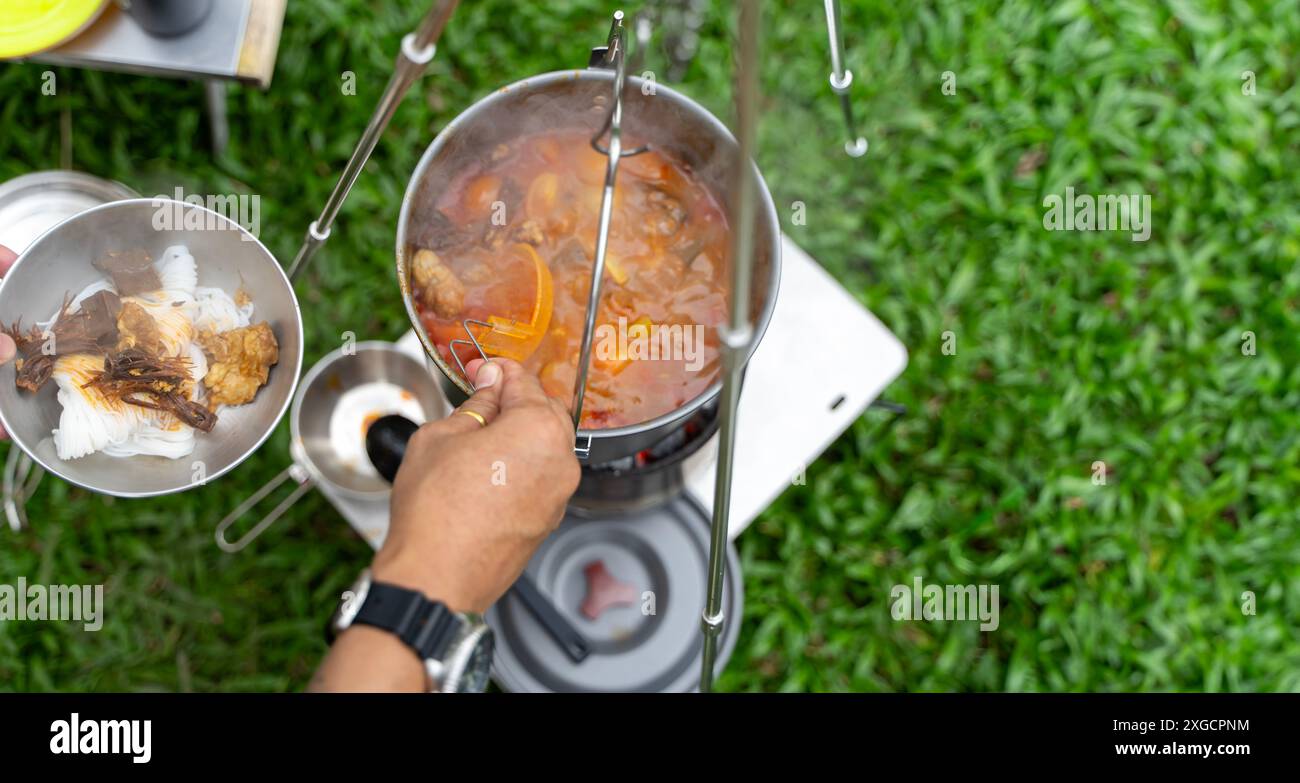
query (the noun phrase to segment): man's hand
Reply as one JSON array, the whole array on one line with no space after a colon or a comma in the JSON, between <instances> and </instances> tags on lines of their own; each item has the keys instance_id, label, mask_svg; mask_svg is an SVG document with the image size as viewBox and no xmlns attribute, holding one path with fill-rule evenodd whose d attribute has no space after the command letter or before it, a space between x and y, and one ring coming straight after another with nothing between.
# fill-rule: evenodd
<instances>
[{"instance_id":1,"label":"man's hand","mask_svg":"<svg viewBox=\"0 0 1300 783\"><path fill-rule=\"evenodd\" d=\"M513 360L495 359L485 363L478 359L466 368L479 390L450 417L421 427L411 439L393 487L388 537L374 561L373 578L418 590L458 611L483 612L505 592L522 571L534 550L561 520L568 499L577 487L580 471L573 449L575 434L570 415L558 401L545 395L538 381ZM463 411L472 411L482 417L486 425Z\"/></svg>"},{"instance_id":2,"label":"man's hand","mask_svg":"<svg viewBox=\"0 0 1300 783\"><path fill-rule=\"evenodd\" d=\"M16 347L14 341L6 334L0 332L0 365L7 363L13 359L16 353ZM17 254L5 246L0 245L0 277L4 276L17 258ZM0 439L7 439L8 435L0 425Z\"/></svg>"},{"instance_id":3,"label":"man's hand","mask_svg":"<svg viewBox=\"0 0 1300 783\"><path fill-rule=\"evenodd\" d=\"M465 368L479 390L449 418L422 426L410 440L393 488L388 536L372 567L373 579L417 590L457 611L483 612L512 585L539 544L557 526L581 473L573 451L575 435L571 417L562 404L546 396L537 380L512 360L473 361ZM349 628L336 641L308 687L320 691L409 691L422 689L426 680L422 663L399 639L380 629L359 625ZM464 411L482 416L485 425Z\"/></svg>"}]
</instances>

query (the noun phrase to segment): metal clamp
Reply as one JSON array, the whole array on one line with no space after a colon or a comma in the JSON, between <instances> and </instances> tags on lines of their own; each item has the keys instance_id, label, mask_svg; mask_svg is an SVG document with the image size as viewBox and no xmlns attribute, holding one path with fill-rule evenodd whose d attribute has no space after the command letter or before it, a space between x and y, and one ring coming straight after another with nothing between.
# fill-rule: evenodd
<instances>
[{"instance_id":1,"label":"metal clamp","mask_svg":"<svg viewBox=\"0 0 1300 783\"><path fill-rule=\"evenodd\" d=\"M579 445L575 444L574 451L575 455L581 460L586 460L590 454L593 439L591 435L586 435L585 444ZM578 443L582 443L580 439Z\"/></svg>"},{"instance_id":2,"label":"metal clamp","mask_svg":"<svg viewBox=\"0 0 1300 783\"><path fill-rule=\"evenodd\" d=\"M488 357L470 327L472 325L484 326L490 330L494 328L491 323L476 319L466 319L461 322L463 327L470 340L454 339L448 343L448 347L457 366L462 376L470 387L471 392L476 392L477 388L469 378L466 370L456 350L456 345L472 345L484 362L488 361Z\"/></svg>"}]
</instances>

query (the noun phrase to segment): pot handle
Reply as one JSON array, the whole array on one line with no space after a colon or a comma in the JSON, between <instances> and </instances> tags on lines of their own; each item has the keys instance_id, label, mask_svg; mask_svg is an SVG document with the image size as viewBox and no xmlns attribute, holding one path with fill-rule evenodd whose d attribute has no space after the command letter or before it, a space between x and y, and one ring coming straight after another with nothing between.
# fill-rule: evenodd
<instances>
[{"instance_id":1,"label":"pot handle","mask_svg":"<svg viewBox=\"0 0 1300 783\"><path fill-rule=\"evenodd\" d=\"M215 533L215 540L218 547L229 554L239 552L264 532L300 498L314 487L314 481L305 469L296 463L293 463L242 502L217 525ZM268 514L239 539L233 542L227 541L226 532L234 522L254 507L274 490L291 477L299 485Z\"/></svg>"},{"instance_id":2,"label":"pot handle","mask_svg":"<svg viewBox=\"0 0 1300 783\"><path fill-rule=\"evenodd\" d=\"M400 415L392 414L377 419L368 429L366 435L366 452L372 464L385 481L391 484L394 480L404 456L409 440L419 428L418 424Z\"/></svg>"},{"instance_id":3,"label":"pot handle","mask_svg":"<svg viewBox=\"0 0 1300 783\"><path fill-rule=\"evenodd\" d=\"M7 460L3 480L3 502L5 515L12 530L17 532L27 527L26 501L34 492L44 475L44 469L33 461L25 452L16 447L11 447Z\"/></svg>"}]
</instances>

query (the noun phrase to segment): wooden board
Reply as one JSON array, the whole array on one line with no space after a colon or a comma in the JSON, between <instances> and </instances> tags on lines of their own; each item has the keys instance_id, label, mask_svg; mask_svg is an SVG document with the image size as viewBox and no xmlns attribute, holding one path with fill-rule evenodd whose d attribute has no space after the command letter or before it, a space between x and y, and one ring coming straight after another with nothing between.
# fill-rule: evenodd
<instances>
[{"instance_id":1,"label":"wooden board","mask_svg":"<svg viewBox=\"0 0 1300 783\"><path fill-rule=\"evenodd\" d=\"M269 87L274 70L286 7L287 0L253 0L250 10L236 73L239 79L253 82L264 88Z\"/></svg>"}]
</instances>

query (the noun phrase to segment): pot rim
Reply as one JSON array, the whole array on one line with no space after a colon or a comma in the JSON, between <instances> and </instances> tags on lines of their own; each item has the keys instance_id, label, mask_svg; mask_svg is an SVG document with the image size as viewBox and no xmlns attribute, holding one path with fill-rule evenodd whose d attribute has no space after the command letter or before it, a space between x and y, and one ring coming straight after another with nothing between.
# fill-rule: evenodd
<instances>
[{"instance_id":1,"label":"pot rim","mask_svg":"<svg viewBox=\"0 0 1300 783\"><path fill-rule=\"evenodd\" d=\"M543 88L556 82L580 80L610 81L615 77L612 71L594 68L553 71L531 76L495 89L463 110L443 128L425 150L410 178L401 204L396 235L396 271L405 309L424 351L448 380L467 396L474 392L443 358L429 337L416 311L407 268L406 247L407 226L416 193L433 159L472 116L488 109L511 93L521 90ZM781 243L779 221L772 197L755 162L751 160L760 203L758 208L766 214L771 231L766 243L770 246L772 290L754 321L753 338L745 358L747 364L764 335L773 313L779 292L781 275ZM689 415L722 391L721 373L719 378L699 394L665 414L639 423L612 428L578 429L575 434L578 438L609 439L647 432L673 423ZM696 101L667 86L655 83L655 94L676 101L698 116L713 132L734 146L739 144L727 126ZM627 79L629 89L643 82L640 77L629 75Z\"/></svg>"}]
</instances>

